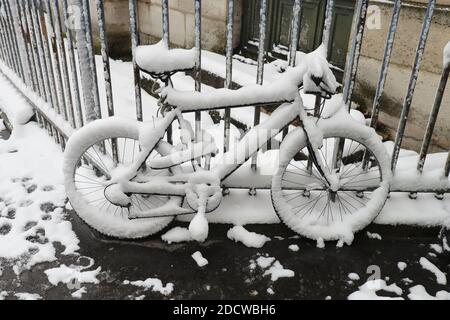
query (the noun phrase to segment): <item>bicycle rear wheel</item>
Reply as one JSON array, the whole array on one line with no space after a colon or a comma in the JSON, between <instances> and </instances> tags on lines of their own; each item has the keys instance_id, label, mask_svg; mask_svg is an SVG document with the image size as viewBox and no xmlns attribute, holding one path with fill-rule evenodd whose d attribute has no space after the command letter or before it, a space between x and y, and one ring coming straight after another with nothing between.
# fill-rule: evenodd
<instances>
[{"instance_id":1,"label":"bicycle rear wheel","mask_svg":"<svg viewBox=\"0 0 450 320\"><path fill-rule=\"evenodd\" d=\"M274 208L281 220L289 227L296 232L311 239L336 240L343 240L349 244L353 239L353 233L362 229L372 222L383 208L389 191L390 173L388 155L383 145L373 129L354 124L350 128L348 123L342 124L328 122L324 121L321 126L324 137L323 146L317 153L323 164L322 170L326 171L338 180L337 186L331 189L326 182L326 178L314 164L309 169L307 143L305 135L302 131L294 132L283 141L280 150L280 161L278 169L272 180L272 200ZM342 162L335 169L334 164L335 153L338 149L338 140L343 142ZM363 165L364 153L368 154L368 160L367 168Z\"/></svg>"}]
</instances>

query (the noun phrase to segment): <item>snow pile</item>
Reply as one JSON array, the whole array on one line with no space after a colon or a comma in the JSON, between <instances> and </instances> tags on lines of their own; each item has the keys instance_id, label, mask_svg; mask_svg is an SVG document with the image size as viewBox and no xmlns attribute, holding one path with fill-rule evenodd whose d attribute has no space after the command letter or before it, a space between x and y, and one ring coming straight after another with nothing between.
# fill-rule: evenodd
<instances>
[{"instance_id":1,"label":"snow pile","mask_svg":"<svg viewBox=\"0 0 450 320\"><path fill-rule=\"evenodd\" d=\"M189 50L185 49L173 49L169 50L162 40L156 44L144 46L138 46L136 50L136 61L140 68L152 73L160 73L194 68L197 55L197 50L193 48Z\"/></svg>"},{"instance_id":2,"label":"snow pile","mask_svg":"<svg viewBox=\"0 0 450 320\"><path fill-rule=\"evenodd\" d=\"M263 247L266 242L271 240L270 238L264 235L253 232L250 232L242 226L235 226L228 230L227 235L229 239L234 241L243 243L245 246L253 248L259 248Z\"/></svg>"},{"instance_id":3,"label":"snow pile","mask_svg":"<svg viewBox=\"0 0 450 320\"><path fill-rule=\"evenodd\" d=\"M55 268L45 270L45 274L47 275L49 281L52 285L56 286L60 283L67 284L72 283L78 284L87 283L98 284L99 280L96 278L101 270L101 266L96 269L89 271L83 271L84 267L76 266L71 266L69 267L64 264L60 266Z\"/></svg>"},{"instance_id":4,"label":"snow pile","mask_svg":"<svg viewBox=\"0 0 450 320\"><path fill-rule=\"evenodd\" d=\"M0 139L0 258L4 258L15 264L15 272L20 273L23 269L27 269L38 263L56 260L56 252L53 242L60 242L65 248L62 254L67 255L75 253L79 248L79 241L72 229L71 223L65 219L63 208L64 208L66 199L64 188L62 184L62 157L60 149L49 136L34 123L30 123L23 126L16 126L8 142ZM8 150L15 150L15 152L8 152Z\"/></svg>"},{"instance_id":5,"label":"snow pile","mask_svg":"<svg viewBox=\"0 0 450 320\"><path fill-rule=\"evenodd\" d=\"M20 300L41 300L42 298L39 294L25 293L16 293L15 296Z\"/></svg>"},{"instance_id":6,"label":"snow pile","mask_svg":"<svg viewBox=\"0 0 450 320\"><path fill-rule=\"evenodd\" d=\"M169 282L164 286L161 280L156 278L149 278L143 281L141 280L133 281L125 280L124 279L123 284L127 285L131 285L139 287L143 287L146 290L150 290L150 289L154 292L158 292L166 296L170 295L173 291L174 287L174 284Z\"/></svg>"},{"instance_id":7,"label":"snow pile","mask_svg":"<svg viewBox=\"0 0 450 320\"><path fill-rule=\"evenodd\" d=\"M77 290L71 294L72 297L77 299L81 299L83 294L87 293L87 289L85 287L81 287L81 288Z\"/></svg>"},{"instance_id":8,"label":"snow pile","mask_svg":"<svg viewBox=\"0 0 450 320\"><path fill-rule=\"evenodd\" d=\"M298 245L294 244L290 245L288 247L289 251L290 250L294 252L300 251L298 250L300 249Z\"/></svg>"},{"instance_id":9,"label":"snow pile","mask_svg":"<svg viewBox=\"0 0 450 320\"><path fill-rule=\"evenodd\" d=\"M348 296L349 301L350 300L403 300L403 297L397 297L381 296L376 293L381 290L389 292L394 293L399 296L403 293L402 289L398 287L395 283L388 285L386 284L385 280L379 279L375 280L370 280L365 283L361 286L360 286L358 291L354 292Z\"/></svg>"},{"instance_id":10,"label":"snow pile","mask_svg":"<svg viewBox=\"0 0 450 320\"><path fill-rule=\"evenodd\" d=\"M355 281L360 280L360 278L358 274L356 273L349 273L348 276L349 279Z\"/></svg>"},{"instance_id":11,"label":"snow pile","mask_svg":"<svg viewBox=\"0 0 450 320\"><path fill-rule=\"evenodd\" d=\"M403 271L407 266L408 265L404 262L401 262L401 261L397 263L397 266L400 271Z\"/></svg>"},{"instance_id":12,"label":"snow pile","mask_svg":"<svg viewBox=\"0 0 450 320\"><path fill-rule=\"evenodd\" d=\"M447 283L447 279L445 273L444 273L426 258L425 257L421 257L419 261L419 262L423 268L435 274L437 283L439 284L446 285Z\"/></svg>"},{"instance_id":13,"label":"snow pile","mask_svg":"<svg viewBox=\"0 0 450 320\"><path fill-rule=\"evenodd\" d=\"M382 240L381 234L380 236L378 233L372 233L368 231L367 230L366 234L369 239L371 239Z\"/></svg>"},{"instance_id":14,"label":"snow pile","mask_svg":"<svg viewBox=\"0 0 450 320\"><path fill-rule=\"evenodd\" d=\"M2 92L0 96L0 110L4 112L7 116L13 127L27 123L31 119L34 114L34 112L32 108L26 101L4 76L0 72L0 88L2 88Z\"/></svg>"},{"instance_id":15,"label":"snow pile","mask_svg":"<svg viewBox=\"0 0 450 320\"><path fill-rule=\"evenodd\" d=\"M250 268L253 271L257 266L264 270L263 276L270 276L271 281L276 281L280 278L289 277L295 277L295 272L289 269L285 269L281 263L273 257L260 256L255 261L251 259Z\"/></svg>"},{"instance_id":16,"label":"snow pile","mask_svg":"<svg viewBox=\"0 0 450 320\"><path fill-rule=\"evenodd\" d=\"M169 244L174 243L184 242L191 241L193 240L190 232L187 228L179 227L174 227L161 236L161 239Z\"/></svg>"},{"instance_id":17,"label":"snow pile","mask_svg":"<svg viewBox=\"0 0 450 320\"><path fill-rule=\"evenodd\" d=\"M207 259L203 257L200 251L194 252L191 256L197 264L199 267L203 267L207 265L209 263Z\"/></svg>"},{"instance_id":18,"label":"snow pile","mask_svg":"<svg viewBox=\"0 0 450 320\"><path fill-rule=\"evenodd\" d=\"M409 289L410 293L408 294L408 298L411 300L450 300L450 292L449 292L442 290L437 292L435 296L430 295L422 285L417 285L410 288Z\"/></svg>"}]
</instances>

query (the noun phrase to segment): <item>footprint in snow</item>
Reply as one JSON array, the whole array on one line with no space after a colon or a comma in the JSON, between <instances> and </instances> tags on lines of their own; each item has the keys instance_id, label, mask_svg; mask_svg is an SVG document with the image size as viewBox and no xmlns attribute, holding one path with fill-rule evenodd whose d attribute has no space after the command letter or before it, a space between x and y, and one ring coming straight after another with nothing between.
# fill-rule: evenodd
<instances>
[{"instance_id":1,"label":"footprint in snow","mask_svg":"<svg viewBox=\"0 0 450 320\"><path fill-rule=\"evenodd\" d=\"M26 189L29 194L34 192L37 188L37 185L35 184L30 185L32 186L26 187Z\"/></svg>"},{"instance_id":2,"label":"footprint in snow","mask_svg":"<svg viewBox=\"0 0 450 320\"><path fill-rule=\"evenodd\" d=\"M48 202L41 204L40 209L40 210L46 213L48 213L52 212L57 208L54 204L50 202Z\"/></svg>"},{"instance_id":3,"label":"footprint in snow","mask_svg":"<svg viewBox=\"0 0 450 320\"><path fill-rule=\"evenodd\" d=\"M30 230L30 229L38 224L36 221L28 221L25 225L23 230L26 231Z\"/></svg>"},{"instance_id":4,"label":"footprint in snow","mask_svg":"<svg viewBox=\"0 0 450 320\"><path fill-rule=\"evenodd\" d=\"M3 223L5 224L0 225L0 235L6 235L10 232L12 227L11 224L7 223Z\"/></svg>"}]
</instances>

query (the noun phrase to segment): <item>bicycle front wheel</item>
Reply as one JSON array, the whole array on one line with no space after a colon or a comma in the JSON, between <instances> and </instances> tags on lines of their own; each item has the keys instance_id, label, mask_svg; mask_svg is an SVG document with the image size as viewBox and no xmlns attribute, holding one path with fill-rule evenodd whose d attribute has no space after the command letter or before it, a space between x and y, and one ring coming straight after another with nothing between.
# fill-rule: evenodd
<instances>
[{"instance_id":1,"label":"bicycle front wheel","mask_svg":"<svg viewBox=\"0 0 450 320\"><path fill-rule=\"evenodd\" d=\"M299 129L288 136L280 147L280 160L278 169L273 178L271 194L274 208L279 217L289 228L306 237L317 240L321 238L325 240L342 240L350 244L353 240L353 234L365 227L373 221L382 209L388 196L390 178L389 159L385 148L373 129L356 124L349 123L341 124L327 120L323 120L320 126L324 136L323 146L315 155L320 158L322 165L321 171L313 162L308 165L308 153L306 135ZM327 171L334 180L334 188L330 188L326 178L321 172ZM336 157L338 150L342 150L342 157Z\"/></svg>"},{"instance_id":2,"label":"bicycle front wheel","mask_svg":"<svg viewBox=\"0 0 450 320\"><path fill-rule=\"evenodd\" d=\"M160 217L129 220L130 214L163 206L172 198L168 196L137 194L130 195L130 204L127 208L116 205L109 201L105 195L105 189L109 184L109 177L111 173L129 167L137 158L140 151L139 136L139 123L135 121L112 117L90 123L75 133L69 140L65 152L64 172L66 192L73 208L81 219L85 221L90 227L105 235L124 239L141 238L155 233L161 230L171 222L174 217ZM149 181L153 176L172 175L170 170L153 170L148 166L143 166L132 180L139 181ZM157 145L147 159L152 159L165 154ZM112 142L117 145L117 155L114 160ZM181 170L177 166L170 169L173 170ZM97 166L93 166L92 162L96 162ZM181 203L182 199L174 199Z\"/></svg>"}]
</instances>

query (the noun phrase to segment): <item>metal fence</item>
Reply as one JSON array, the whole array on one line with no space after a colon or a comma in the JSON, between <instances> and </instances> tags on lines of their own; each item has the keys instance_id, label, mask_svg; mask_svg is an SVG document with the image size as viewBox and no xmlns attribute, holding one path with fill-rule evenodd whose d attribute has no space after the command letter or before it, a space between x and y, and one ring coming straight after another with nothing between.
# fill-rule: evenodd
<instances>
[{"instance_id":1,"label":"metal fence","mask_svg":"<svg viewBox=\"0 0 450 320\"><path fill-rule=\"evenodd\" d=\"M96 13L90 13L89 0L0 0L1 9L0 22L0 70L23 95L34 108L37 120L64 149L65 142L74 130L93 120L114 115L114 106L105 18L104 0L96 0ZM395 139L391 167L395 171L426 43L435 6L436 0L429 0L425 15L409 83ZM352 27L352 33L343 81L343 98L350 105L356 78L368 7L368 0L357 0ZM394 0L389 28L372 110L371 126L376 128L382 98L403 0ZM137 0L129 0L129 11L135 88L134 92L137 120L143 121L141 89L141 75L135 59L136 48L139 44L138 15ZM443 71L424 137L416 172L422 173L423 168L449 74L448 65ZM101 113L100 98L94 53L91 14L98 15L100 41L107 108L106 114ZM228 0L228 7L225 77L224 85L227 89L232 87L233 39L235 0ZM256 84L263 84L267 12L267 0L260 0L259 48L257 58L257 69ZM290 66L294 67L300 31L300 20L302 9L302 0L294 0L291 25L289 53L287 59ZM195 46L199 49L194 73L196 91L201 91L201 9L202 0L185 0L195 2ZM322 39L328 49L335 0L327 0ZM169 45L169 0L161 0L163 41ZM230 110L224 110L224 151L229 149ZM400 189L396 191L423 192L436 192L439 199L450 190L425 187L413 190ZM197 137L201 129L201 115L198 111L195 116L195 132ZM254 107L254 125L260 122L260 107ZM442 175L448 177L450 169L450 152ZM321 98L317 96L315 105L317 111L321 104ZM251 159L253 169L257 166L256 157Z\"/></svg>"}]
</instances>

